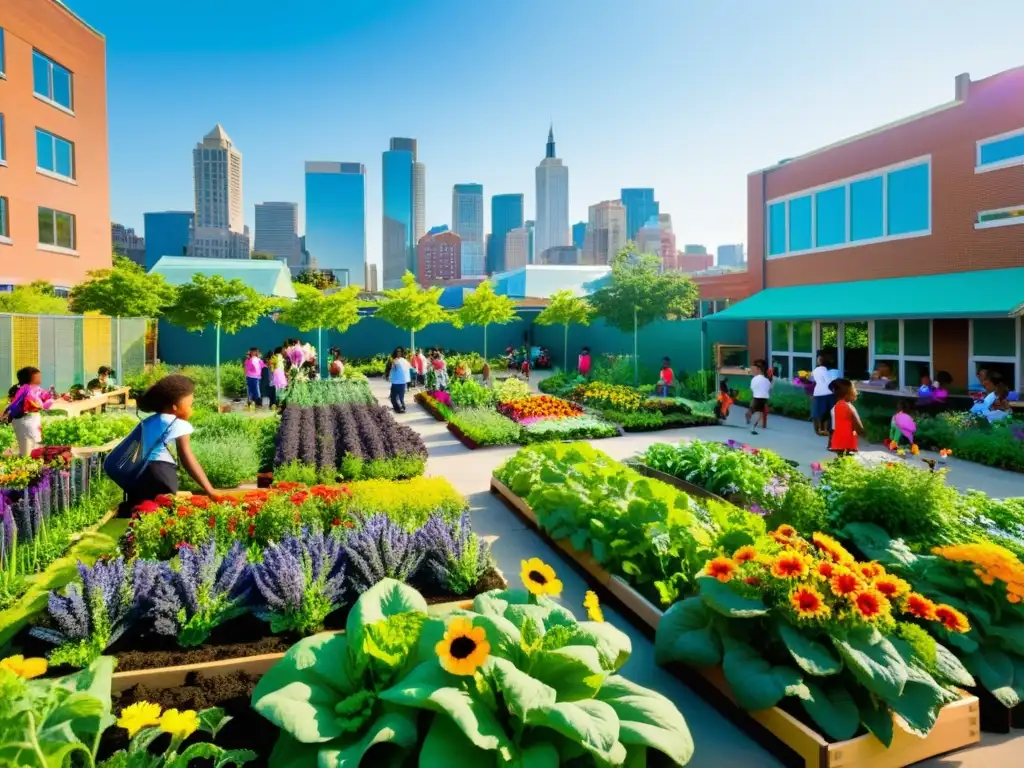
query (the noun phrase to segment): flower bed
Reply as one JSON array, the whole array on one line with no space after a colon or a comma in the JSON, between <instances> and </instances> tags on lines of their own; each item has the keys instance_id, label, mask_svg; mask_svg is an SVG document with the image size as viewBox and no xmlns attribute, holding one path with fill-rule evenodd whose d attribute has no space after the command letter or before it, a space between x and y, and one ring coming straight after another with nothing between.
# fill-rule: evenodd
<instances>
[{"instance_id":1,"label":"flower bed","mask_svg":"<svg viewBox=\"0 0 1024 768\"><path fill-rule=\"evenodd\" d=\"M337 477L348 480L378 477L400 479L422 474L427 456L426 448L421 437L411 428L397 423L386 409L378 405L341 405L302 407L291 405L285 407L278 433L275 466L280 467L298 462L315 468L321 481L332 481Z\"/></svg>"},{"instance_id":2,"label":"flower bed","mask_svg":"<svg viewBox=\"0 0 1024 768\"><path fill-rule=\"evenodd\" d=\"M544 419L523 425L522 429L521 440L524 444L557 441L607 438L620 436L622 432L616 425L593 416L583 415L572 417L553 419Z\"/></svg>"},{"instance_id":3,"label":"flower bed","mask_svg":"<svg viewBox=\"0 0 1024 768\"><path fill-rule=\"evenodd\" d=\"M278 403L282 406L290 404L303 407L342 405L375 404L376 400L371 391L367 380L361 376L360 378L309 380L305 378L298 378L291 382L286 389L278 393Z\"/></svg>"},{"instance_id":4,"label":"flower bed","mask_svg":"<svg viewBox=\"0 0 1024 768\"><path fill-rule=\"evenodd\" d=\"M442 422L447 421L448 417L451 413L450 403L450 399L446 393L437 391L429 392L424 392L420 391L414 396L414 400L429 414L436 420Z\"/></svg>"},{"instance_id":5,"label":"flower bed","mask_svg":"<svg viewBox=\"0 0 1024 768\"><path fill-rule=\"evenodd\" d=\"M544 419L559 419L582 416L583 412L582 408L568 401L547 395L534 395L518 399L499 403L498 410L507 417L518 423L525 425Z\"/></svg>"},{"instance_id":6,"label":"flower bed","mask_svg":"<svg viewBox=\"0 0 1024 768\"><path fill-rule=\"evenodd\" d=\"M470 408L453 412L449 416L449 430L465 444L472 449L480 447L517 444L521 442L524 430L520 425L490 408Z\"/></svg>"}]
</instances>

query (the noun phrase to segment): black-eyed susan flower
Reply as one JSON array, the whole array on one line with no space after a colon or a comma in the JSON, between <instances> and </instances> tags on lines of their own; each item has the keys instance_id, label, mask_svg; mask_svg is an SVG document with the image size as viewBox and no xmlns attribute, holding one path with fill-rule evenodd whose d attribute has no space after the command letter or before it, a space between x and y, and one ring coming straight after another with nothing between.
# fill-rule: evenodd
<instances>
[{"instance_id":1,"label":"black-eyed susan flower","mask_svg":"<svg viewBox=\"0 0 1024 768\"><path fill-rule=\"evenodd\" d=\"M583 600L583 604L587 611L588 619L595 622L604 622L604 616L597 595L592 591L587 591Z\"/></svg>"},{"instance_id":2,"label":"black-eyed susan flower","mask_svg":"<svg viewBox=\"0 0 1024 768\"><path fill-rule=\"evenodd\" d=\"M553 568L538 558L532 558L528 560L521 561L521 578L527 590L531 593L538 596L545 595L557 596L562 592L563 586L561 581L557 578Z\"/></svg>"},{"instance_id":3,"label":"black-eyed susan flower","mask_svg":"<svg viewBox=\"0 0 1024 768\"><path fill-rule=\"evenodd\" d=\"M486 639L486 633L484 627L474 627L470 618L462 617L455 617L448 623L443 639L436 644L435 651L442 667L451 674L467 676L472 675L486 660L490 653L490 646Z\"/></svg>"},{"instance_id":4,"label":"black-eyed susan flower","mask_svg":"<svg viewBox=\"0 0 1024 768\"><path fill-rule=\"evenodd\" d=\"M789 598L791 607L798 617L804 619L821 618L829 615L831 611L822 594L813 587L801 587L791 592Z\"/></svg>"},{"instance_id":5,"label":"black-eyed susan flower","mask_svg":"<svg viewBox=\"0 0 1024 768\"><path fill-rule=\"evenodd\" d=\"M18 654L0 660L0 669L5 669L24 679L32 679L40 676L46 672L48 666L46 660L42 658L26 658L22 655Z\"/></svg>"},{"instance_id":6,"label":"black-eyed susan flower","mask_svg":"<svg viewBox=\"0 0 1024 768\"><path fill-rule=\"evenodd\" d=\"M117 725L127 731L129 738L133 738L142 728L159 725L161 721L161 705L154 703L144 701L134 703L123 709L117 721Z\"/></svg>"}]
</instances>

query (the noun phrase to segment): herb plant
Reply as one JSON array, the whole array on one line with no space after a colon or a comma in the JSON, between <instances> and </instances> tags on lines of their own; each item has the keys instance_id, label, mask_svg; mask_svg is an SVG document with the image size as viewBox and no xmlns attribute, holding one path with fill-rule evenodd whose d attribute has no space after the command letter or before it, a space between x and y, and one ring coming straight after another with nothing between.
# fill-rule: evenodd
<instances>
[{"instance_id":1,"label":"herb plant","mask_svg":"<svg viewBox=\"0 0 1024 768\"><path fill-rule=\"evenodd\" d=\"M343 546L349 565L349 576L353 589L360 594L386 578L408 582L417 574L426 555L424 540L405 530L383 513L370 517L361 527L346 538Z\"/></svg>"},{"instance_id":2,"label":"herb plant","mask_svg":"<svg viewBox=\"0 0 1024 768\"><path fill-rule=\"evenodd\" d=\"M451 413L449 423L478 446L505 445L512 445L520 442L522 434L522 428L516 423L492 409L480 408L468 408Z\"/></svg>"}]
</instances>

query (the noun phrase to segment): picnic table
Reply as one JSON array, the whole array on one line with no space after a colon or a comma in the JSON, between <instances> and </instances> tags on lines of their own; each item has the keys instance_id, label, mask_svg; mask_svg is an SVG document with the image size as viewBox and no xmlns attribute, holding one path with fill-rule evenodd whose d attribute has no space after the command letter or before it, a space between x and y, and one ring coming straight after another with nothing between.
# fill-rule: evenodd
<instances>
[{"instance_id":1,"label":"picnic table","mask_svg":"<svg viewBox=\"0 0 1024 768\"><path fill-rule=\"evenodd\" d=\"M99 413L103 411L107 405L121 405L126 406L129 398L129 389L125 387L119 387L104 393L100 393L84 399L70 401L58 400L53 403L52 410L64 412L70 417L76 417L90 412Z\"/></svg>"}]
</instances>

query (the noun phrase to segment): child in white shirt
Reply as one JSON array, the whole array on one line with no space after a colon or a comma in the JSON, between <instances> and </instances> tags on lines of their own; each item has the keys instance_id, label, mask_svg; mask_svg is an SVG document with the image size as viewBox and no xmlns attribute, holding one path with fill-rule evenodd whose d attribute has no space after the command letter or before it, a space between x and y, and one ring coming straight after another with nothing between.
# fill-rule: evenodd
<instances>
[{"instance_id":1,"label":"child in white shirt","mask_svg":"<svg viewBox=\"0 0 1024 768\"><path fill-rule=\"evenodd\" d=\"M766 413L773 383L765 374L767 367L765 360L756 360L753 365L754 376L751 382L752 397L749 409L746 414L747 424L751 423L751 417L753 417L751 434L757 434L758 419L761 419L762 426L766 426Z\"/></svg>"}]
</instances>

